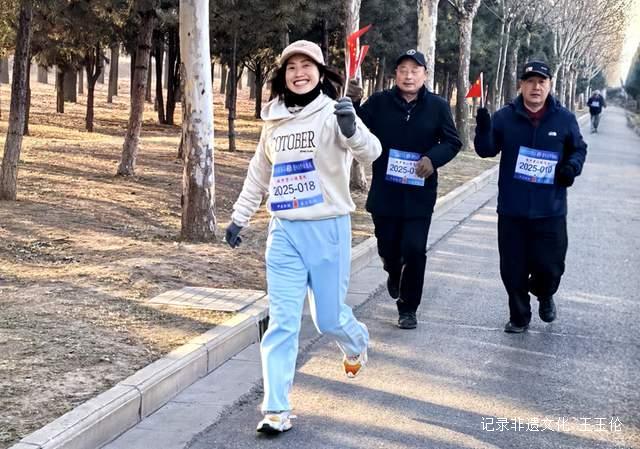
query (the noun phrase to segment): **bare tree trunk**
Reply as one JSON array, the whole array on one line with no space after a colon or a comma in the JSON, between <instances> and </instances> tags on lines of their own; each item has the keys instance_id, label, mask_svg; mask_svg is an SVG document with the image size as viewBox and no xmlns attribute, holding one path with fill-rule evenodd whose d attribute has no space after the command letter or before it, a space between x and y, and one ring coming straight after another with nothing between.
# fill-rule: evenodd
<instances>
[{"instance_id":1,"label":"bare tree trunk","mask_svg":"<svg viewBox=\"0 0 640 449\"><path fill-rule=\"evenodd\" d=\"M209 35L209 0L180 0L180 34L186 81L183 99L183 110L185 114L185 160L183 176L182 211L182 225L181 234L182 238L191 241L215 241L215 228L216 222L214 213L215 199L214 164L213 157L214 145L213 100L210 70Z\"/></svg>"},{"instance_id":2,"label":"bare tree trunk","mask_svg":"<svg viewBox=\"0 0 640 449\"><path fill-rule=\"evenodd\" d=\"M26 92L24 122L23 132L23 136L29 136L29 120L30 114L31 98L32 94L30 85L31 77L31 62L32 58L29 54L26 73Z\"/></svg>"},{"instance_id":3,"label":"bare tree trunk","mask_svg":"<svg viewBox=\"0 0 640 449\"><path fill-rule=\"evenodd\" d=\"M449 100L450 96L449 91L451 86L450 85L450 72L446 70L443 83L443 88L442 97Z\"/></svg>"},{"instance_id":4,"label":"bare tree trunk","mask_svg":"<svg viewBox=\"0 0 640 449\"><path fill-rule=\"evenodd\" d=\"M262 66L259 62L256 67L255 78L255 91L256 89L255 98L255 117L260 119L262 106L263 86L265 81L262 72Z\"/></svg>"},{"instance_id":5,"label":"bare tree trunk","mask_svg":"<svg viewBox=\"0 0 640 449\"><path fill-rule=\"evenodd\" d=\"M163 69L164 47L163 39L158 39L155 46L155 58L156 62L155 69L155 76L156 80L155 93L156 108L158 116L158 122L161 124L166 124L162 78L163 78Z\"/></svg>"},{"instance_id":6,"label":"bare tree trunk","mask_svg":"<svg viewBox=\"0 0 640 449\"><path fill-rule=\"evenodd\" d=\"M119 45L115 44L110 47L110 61L109 80L107 102L112 104L113 100L113 97L118 95L119 56Z\"/></svg>"},{"instance_id":7,"label":"bare tree trunk","mask_svg":"<svg viewBox=\"0 0 640 449\"><path fill-rule=\"evenodd\" d=\"M135 175L135 167L138 149L140 130L141 130L144 107L144 94L145 94L152 35L154 24L154 11L147 11L142 14L142 21L139 33L136 54L136 64L134 70L134 76L132 80L133 92L131 96L130 113L128 127L123 146L123 150L120 162L118 167L117 174L123 176L131 176Z\"/></svg>"},{"instance_id":8,"label":"bare tree trunk","mask_svg":"<svg viewBox=\"0 0 640 449\"><path fill-rule=\"evenodd\" d=\"M164 67L163 69L164 85L167 86L169 85L169 67L168 60L169 62L168 50L165 52L167 53L166 55Z\"/></svg>"},{"instance_id":9,"label":"bare tree trunk","mask_svg":"<svg viewBox=\"0 0 640 449\"><path fill-rule=\"evenodd\" d=\"M77 71L74 69L69 69L64 71L64 101L66 102L77 103Z\"/></svg>"},{"instance_id":10,"label":"bare tree trunk","mask_svg":"<svg viewBox=\"0 0 640 449\"><path fill-rule=\"evenodd\" d=\"M40 65L38 65L37 70L37 82L40 83L47 84L48 82L48 71L47 67Z\"/></svg>"},{"instance_id":11,"label":"bare tree trunk","mask_svg":"<svg viewBox=\"0 0 640 449\"><path fill-rule=\"evenodd\" d=\"M322 28L321 47L325 63L325 64L330 65L329 58L329 27L327 18L322 18Z\"/></svg>"},{"instance_id":12,"label":"bare tree trunk","mask_svg":"<svg viewBox=\"0 0 640 449\"><path fill-rule=\"evenodd\" d=\"M464 2L465 6L459 11L459 33L460 39L459 62L459 67L457 85L456 114L456 125L464 148L469 148L468 108L465 97L469 87L469 72L473 22L481 0L470 0Z\"/></svg>"},{"instance_id":13,"label":"bare tree trunk","mask_svg":"<svg viewBox=\"0 0 640 449\"><path fill-rule=\"evenodd\" d=\"M360 19L360 14L361 0L346 0L346 11L345 32L346 37L359 29ZM361 88L362 86L362 78L361 72L359 69L355 76L357 80ZM345 82L349 82L349 79L345 79Z\"/></svg>"},{"instance_id":14,"label":"bare tree trunk","mask_svg":"<svg viewBox=\"0 0 640 449\"><path fill-rule=\"evenodd\" d=\"M440 96L445 99L447 99L449 94L449 84L451 80L451 75L449 71L445 70L442 75L442 78L440 90Z\"/></svg>"},{"instance_id":15,"label":"bare tree trunk","mask_svg":"<svg viewBox=\"0 0 640 449\"><path fill-rule=\"evenodd\" d=\"M500 108L499 101L499 95L498 91L500 82L499 80L501 68L503 61L503 57L505 42L505 21L503 16L500 20L500 32L499 39L500 45L498 48L498 61L495 67L495 75L491 90L491 100L492 110L494 111ZM504 15L504 0L501 2L502 6L502 12Z\"/></svg>"},{"instance_id":16,"label":"bare tree trunk","mask_svg":"<svg viewBox=\"0 0 640 449\"><path fill-rule=\"evenodd\" d=\"M500 35L500 46L498 58L498 64L496 67L496 77L493 84L493 90L492 94L493 100L493 110L501 109L503 102L502 98L504 86L504 78L507 62L507 56L509 52L509 43L511 39L511 29L512 19L507 18L502 23Z\"/></svg>"},{"instance_id":17,"label":"bare tree trunk","mask_svg":"<svg viewBox=\"0 0 640 449\"><path fill-rule=\"evenodd\" d=\"M179 145L177 158L186 163L185 154L186 134L187 130L185 124L187 123L186 119L185 102L183 97L182 99L182 106L181 110L182 112L182 116L181 139ZM186 87L184 86L186 77L185 72L184 64L181 64L180 69L180 91L184 94Z\"/></svg>"},{"instance_id":18,"label":"bare tree trunk","mask_svg":"<svg viewBox=\"0 0 640 449\"><path fill-rule=\"evenodd\" d=\"M578 74L576 70L572 70L570 73L570 83L569 98L570 110L575 113L576 103L576 98L577 80Z\"/></svg>"},{"instance_id":19,"label":"bare tree trunk","mask_svg":"<svg viewBox=\"0 0 640 449\"><path fill-rule=\"evenodd\" d=\"M445 97L447 100L447 104L451 104L453 98L453 94L455 90L455 87L457 83L457 78L453 77L451 77L451 75L448 71L447 76L447 96Z\"/></svg>"},{"instance_id":20,"label":"bare tree trunk","mask_svg":"<svg viewBox=\"0 0 640 449\"><path fill-rule=\"evenodd\" d=\"M237 74L236 76L237 68L237 35L238 33L237 28L234 28L232 46L232 54L229 74L228 89L228 143L228 150L232 152L236 151L236 133L235 129L236 109L237 85Z\"/></svg>"},{"instance_id":21,"label":"bare tree trunk","mask_svg":"<svg viewBox=\"0 0 640 449\"><path fill-rule=\"evenodd\" d=\"M375 92L379 92L383 90L384 88L384 81L386 65L386 57L382 57L378 62L377 75L376 79L375 88L374 87Z\"/></svg>"},{"instance_id":22,"label":"bare tree trunk","mask_svg":"<svg viewBox=\"0 0 640 449\"><path fill-rule=\"evenodd\" d=\"M575 87L576 89L575 83L575 79L572 73L570 84L569 95L568 94L569 100L570 110L575 113Z\"/></svg>"},{"instance_id":23,"label":"bare tree trunk","mask_svg":"<svg viewBox=\"0 0 640 449\"><path fill-rule=\"evenodd\" d=\"M355 190L366 191L368 186L364 166L354 158L352 162L351 172L350 189Z\"/></svg>"},{"instance_id":24,"label":"bare tree trunk","mask_svg":"<svg viewBox=\"0 0 640 449\"><path fill-rule=\"evenodd\" d=\"M250 89L249 98L249 99L254 100L256 99L256 77L254 72L250 70L248 70L247 77L247 81Z\"/></svg>"},{"instance_id":25,"label":"bare tree trunk","mask_svg":"<svg viewBox=\"0 0 640 449\"><path fill-rule=\"evenodd\" d=\"M426 85L429 90L433 92L434 82L434 68L437 24L438 20L438 8L439 0L418 0L417 5L418 19L417 42L417 48L425 55L427 63L427 74Z\"/></svg>"},{"instance_id":26,"label":"bare tree trunk","mask_svg":"<svg viewBox=\"0 0 640 449\"><path fill-rule=\"evenodd\" d=\"M64 113L64 69L56 65L56 113Z\"/></svg>"},{"instance_id":27,"label":"bare tree trunk","mask_svg":"<svg viewBox=\"0 0 640 449\"><path fill-rule=\"evenodd\" d=\"M347 0L347 15L345 33L347 36L359 29L361 0ZM367 187L367 182L364 167L354 158L351 166L350 183L350 188L353 190L366 191ZM360 85L362 85L361 73L357 73L356 76ZM349 82L348 78L345 82Z\"/></svg>"},{"instance_id":28,"label":"bare tree trunk","mask_svg":"<svg viewBox=\"0 0 640 449\"><path fill-rule=\"evenodd\" d=\"M221 68L220 94L225 94L226 92L227 79L228 77L227 66L223 64Z\"/></svg>"},{"instance_id":29,"label":"bare tree trunk","mask_svg":"<svg viewBox=\"0 0 640 449\"><path fill-rule=\"evenodd\" d=\"M105 82L105 71L103 70L100 74L97 80L97 84L98 83L103 85Z\"/></svg>"},{"instance_id":30,"label":"bare tree trunk","mask_svg":"<svg viewBox=\"0 0 640 449\"><path fill-rule=\"evenodd\" d=\"M260 118L262 108L263 90L265 79L262 72L262 66L259 62L258 66L258 70L256 73L256 78L255 83L256 89L255 110L255 114L256 118Z\"/></svg>"},{"instance_id":31,"label":"bare tree trunk","mask_svg":"<svg viewBox=\"0 0 640 449\"><path fill-rule=\"evenodd\" d=\"M226 90L225 95L225 108L228 110L230 106L232 91L231 84L232 86L232 77L235 72L231 69L231 65L228 72L227 73Z\"/></svg>"},{"instance_id":32,"label":"bare tree trunk","mask_svg":"<svg viewBox=\"0 0 640 449\"><path fill-rule=\"evenodd\" d=\"M135 73L136 61L136 49L134 49L131 54L130 57L130 74L129 78L130 82L129 85L130 85L129 93L130 97L133 93L133 88L134 86L133 81Z\"/></svg>"},{"instance_id":33,"label":"bare tree trunk","mask_svg":"<svg viewBox=\"0 0 640 449\"><path fill-rule=\"evenodd\" d=\"M497 100L493 103L497 106L502 106L503 102L503 93L505 73L507 58L509 47L512 21L508 20L506 25L504 45L503 52L501 59L501 63L499 67L498 77L497 84Z\"/></svg>"},{"instance_id":34,"label":"bare tree trunk","mask_svg":"<svg viewBox=\"0 0 640 449\"><path fill-rule=\"evenodd\" d=\"M518 55L520 44L520 39L516 38L515 43L510 47L509 56L507 60L506 81L504 103L508 103L514 100L517 95L517 77Z\"/></svg>"},{"instance_id":35,"label":"bare tree trunk","mask_svg":"<svg viewBox=\"0 0 640 449\"><path fill-rule=\"evenodd\" d=\"M9 75L9 69L8 58L0 58L0 84L9 84L10 80Z\"/></svg>"},{"instance_id":36,"label":"bare tree trunk","mask_svg":"<svg viewBox=\"0 0 640 449\"><path fill-rule=\"evenodd\" d=\"M2 171L0 175L0 200L6 200L15 201L17 196L17 186L18 166L23 136L26 101L26 82L32 32L31 28L32 18L32 0L23 0L20 5L14 62L10 109L7 136L5 141L2 165Z\"/></svg>"},{"instance_id":37,"label":"bare tree trunk","mask_svg":"<svg viewBox=\"0 0 640 449\"><path fill-rule=\"evenodd\" d=\"M168 57L167 61L168 67L167 100L166 113L165 117L167 125L173 125L176 105L180 92L180 75L181 71L179 37L178 31L174 29L169 31L168 38Z\"/></svg>"},{"instance_id":38,"label":"bare tree trunk","mask_svg":"<svg viewBox=\"0 0 640 449\"><path fill-rule=\"evenodd\" d=\"M552 78L551 83L552 81L551 91L550 91L560 102L559 95L559 90L560 86L559 79L561 76L561 68L562 64L560 61L553 69L554 72Z\"/></svg>"},{"instance_id":39,"label":"bare tree trunk","mask_svg":"<svg viewBox=\"0 0 640 449\"><path fill-rule=\"evenodd\" d=\"M560 84L559 91L559 98L558 98L563 106L566 106L566 91L567 77L568 71L565 64L563 64L561 68L560 81L559 79Z\"/></svg>"},{"instance_id":40,"label":"bare tree trunk","mask_svg":"<svg viewBox=\"0 0 640 449\"><path fill-rule=\"evenodd\" d=\"M153 67L152 60L152 54L153 53L149 52L149 59L148 64L147 77L145 93L145 101L151 103L152 101L152 96L151 92L152 88L152 77L153 73L152 68Z\"/></svg>"},{"instance_id":41,"label":"bare tree trunk","mask_svg":"<svg viewBox=\"0 0 640 449\"><path fill-rule=\"evenodd\" d=\"M104 71L104 59L102 53L101 47L98 43L86 60L85 64L87 75L87 85L88 89L87 100L87 106L85 122L87 132L93 132L94 128L94 110L95 86L100 76Z\"/></svg>"},{"instance_id":42,"label":"bare tree trunk","mask_svg":"<svg viewBox=\"0 0 640 449\"><path fill-rule=\"evenodd\" d=\"M78 94L83 95L84 93L84 81L83 70L81 69L77 71L78 87Z\"/></svg>"},{"instance_id":43,"label":"bare tree trunk","mask_svg":"<svg viewBox=\"0 0 640 449\"><path fill-rule=\"evenodd\" d=\"M582 94L579 94L576 101L577 109L581 110L584 109L585 97L585 93L580 93Z\"/></svg>"}]
</instances>

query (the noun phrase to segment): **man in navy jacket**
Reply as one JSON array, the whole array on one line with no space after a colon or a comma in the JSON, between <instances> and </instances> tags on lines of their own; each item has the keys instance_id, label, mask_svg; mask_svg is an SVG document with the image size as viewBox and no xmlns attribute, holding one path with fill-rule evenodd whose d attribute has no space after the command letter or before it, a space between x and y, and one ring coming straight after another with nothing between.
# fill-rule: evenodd
<instances>
[{"instance_id":1,"label":"man in navy jacket","mask_svg":"<svg viewBox=\"0 0 640 449\"><path fill-rule=\"evenodd\" d=\"M510 319L504 332L517 333L527 331L531 317L530 292L538 298L540 319L550 323L557 317L553 297L559 286L565 267L565 258L568 244L566 223L567 205L567 189L581 172L586 156L586 145L581 135L575 115L563 107L549 94L551 86L551 72L547 64L541 61L532 61L524 65L520 86L521 94L511 103L496 112L492 119L486 109L480 107L476 120L475 151L482 157L492 157L501 152L498 203L498 238L501 276L509 298Z\"/></svg>"},{"instance_id":2,"label":"man in navy jacket","mask_svg":"<svg viewBox=\"0 0 640 449\"><path fill-rule=\"evenodd\" d=\"M426 263L426 247L430 223L437 195L437 169L450 161L457 153L462 145L458 135L446 100L428 91L424 85L426 78L426 62L423 54L412 49L401 55L396 62L396 87L374 94L358 109L358 114L366 125L382 144L382 154L372 165L372 182L365 208L372 214L379 253L388 276L387 285L390 296L395 299L399 314L398 327L411 330L417 326L416 311L421 301Z\"/></svg>"},{"instance_id":3,"label":"man in navy jacket","mask_svg":"<svg viewBox=\"0 0 640 449\"><path fill-rule=\"evenodd\" d=\"M591 120L591 133L597 133L598 128L600 120L600 115L602 111L603 107L606 108L606 104L605 100L597 89L592 94L587 103L589 109Z\"/></svg>"}]
</instances>

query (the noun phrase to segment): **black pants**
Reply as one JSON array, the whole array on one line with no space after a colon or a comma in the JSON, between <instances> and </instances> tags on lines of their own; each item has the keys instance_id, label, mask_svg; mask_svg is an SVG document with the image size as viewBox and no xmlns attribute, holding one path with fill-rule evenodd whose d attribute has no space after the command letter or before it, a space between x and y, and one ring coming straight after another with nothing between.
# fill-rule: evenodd
<instances>
[{"instance_id":1,"label":"black pants","mask_svg":"<svg viewBox=\"0 0 640 449\"><path fill-rule=\"evenodd\" d=\"M537 219L530 219L500 215L498 219L498 240L501 276L509 298L510 321L519 326L528 324L531 318L531 312L529 291L540 299L549 297L556 293L565 269L565 259L568 243L566 224L566 216Z\"/></svg>"},{"instance_id":2,"label":"black pants","mask_svg":"<svg viewBox=\"0 0 640 449\"><path fill-rule=\"evenodd\" d=\"M421 300L426 263L426 247L431 220L431 216L407 219L399 217L376 216L372 216L375 228L375 235L377 239L378 252L383 262L384 269L389 275L392 281L400 284L400 296L397 303L399 312L416 312Z\"/></svg>"}]
</instances>

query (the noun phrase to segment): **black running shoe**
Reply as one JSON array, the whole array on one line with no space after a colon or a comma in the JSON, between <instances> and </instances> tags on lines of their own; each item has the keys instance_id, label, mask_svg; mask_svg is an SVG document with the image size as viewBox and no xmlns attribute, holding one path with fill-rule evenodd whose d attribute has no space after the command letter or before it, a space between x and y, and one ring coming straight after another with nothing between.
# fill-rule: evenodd
<instances>
[{"instance_id":1,"label":"black running shoe","mask_svg":"<svg viewBox=\"0 0 640 449\"><path fill-rule=\"evenodd\" d=\"M415 329L417 326L416 312L399 312L398 327L402 329Z\"/></svg>"},{"instance_id":2,"label":"black running shoe","mask_svg":"<svg viewBox=\"0 0 640 449\"><path fill-rule=\"evenodd\" d=\"M556 318L557 313L556 312L556 307L552 296L545 298L539 298L539 316L543 321L548 323L553 322Z\"/></svg>"},{"instance_id":3,"label":"black running shoe","mask_svg":"<svg viewBox=\"0 0 640 449\"><path fill-rule=\"evenodd\" d=\"M509 333L522 333L527 331L529 327L529 325L528 324L521 326L515 325L510 321L505 325L504 332Z\"/></svg>"}]
</instances>

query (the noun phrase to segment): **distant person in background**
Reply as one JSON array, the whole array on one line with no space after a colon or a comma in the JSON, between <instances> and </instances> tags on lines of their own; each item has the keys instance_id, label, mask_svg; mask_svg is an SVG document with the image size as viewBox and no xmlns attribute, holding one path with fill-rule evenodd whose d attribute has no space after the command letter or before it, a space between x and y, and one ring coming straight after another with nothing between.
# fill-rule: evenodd
<instances>
[{"instance_id":1,"label":"distant person in background","mask_svg":"<svg viewBox=\"0 0 640 449\"><path fill-rule=\"evenodd\" d=\"M350 275L351 253L351 227L350 214L355 208L349 189L351 163L354 157L362 164L372 163L381 153L380 142L357 117L352 101L348 98L337 99L337 87L342 81L339 75L326 67L320 46L302 39L293 43L284 49L272 82L273 99L262 108L263 129L255 154L251 160L241 193L233 207L232 220L226 230L225 239L233 249L241 243L240 233L260 207L264 197L268 194L267 207L271 215L266 246L267 291L269 299L269 324L260 344L264 385L263 418L257 426L258 433L277 434L291 429L289 393L294 379L300 329L305 297L309 293L313 321L320 332L334 338L343 354L342 364L346 376L355 377L367 362L368 328L356 319L350 307L345 304Z\"/></svg>"},{"instance_id":2,"label":"distant person in background","mask_svg":"<svg viewBox=\"0 0 640 449\"><path fill-rule=\"evenodd\" d=\"M589 99L587 103L589 110L591 118L591 133L597 133L600 120L600 114L602 113L602 109L606 107L605 98L601 95L599 90L595 90L592 95Z\"/></svg>"}]
</instances>

